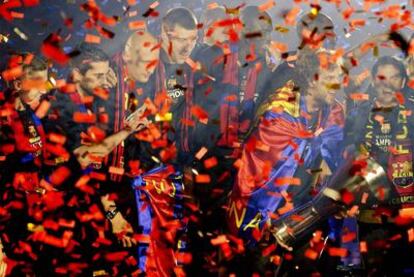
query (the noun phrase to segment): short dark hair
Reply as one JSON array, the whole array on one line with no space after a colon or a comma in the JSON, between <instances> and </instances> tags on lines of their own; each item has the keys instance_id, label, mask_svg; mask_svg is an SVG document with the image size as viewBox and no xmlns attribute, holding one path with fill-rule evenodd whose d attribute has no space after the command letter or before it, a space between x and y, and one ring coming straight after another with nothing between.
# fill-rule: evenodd
<instances>
[{"instance_id":1,"label":"short dark hair","mask_svg":"<svg viewBox=\"0 0 414 277\"><path fill-rule=\"evenodd\" d=\"M95 62L104 62L109 61L109 57L104 51L97 47L86 43L82 43L75 49L80 52L79 53L79 54L72 58L70 62L72 69L77 69L82 73L80 74L85 74L91 67L90 68L90 63Z\"/></svg>"},{"instance_id":2,"label":"short dark hair","mask_svg":"<svg viewBox=\"0 0 414 277\"><path fill-rule=\"evenodd\" d=\"M195 16L189 9L180 7L181 8L174 8L168 11L166 15L164 16L162 21L163 25L167 26L172 29L177 25L178 25L188 30L192 30L197 29L197 20Z\"/></svg>"},{"instance_id":3,"label":"short dark hair","mask_svg":"<svg viewBox=\"0 0 414 277\"><path fill-rule=\"evenodd\" d=\"M400 60L394 57L390 56L381 56L373 66L371 72L373 78L377 75L379 67L382 66L387 65L391 65L398 69L402 78L404 79L408 79L408 77L404 63Z\"/></svg>"}]
</instances>

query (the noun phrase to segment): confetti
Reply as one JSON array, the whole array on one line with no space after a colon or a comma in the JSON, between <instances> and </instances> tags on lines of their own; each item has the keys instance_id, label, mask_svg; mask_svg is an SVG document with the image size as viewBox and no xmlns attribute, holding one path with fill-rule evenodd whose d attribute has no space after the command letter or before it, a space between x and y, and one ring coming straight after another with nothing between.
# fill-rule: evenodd
<instances>
[{"instance_id":1,"label":"confetti","mask_svg":"<svg viewBox=\"0 0 414 277\"><path fill-rule=\"evenodd\" d=\"M285 184L294 185L301 185L301 180L300 178L290 177L284 177L282 178L276 178L275 183L277 185L287 185Z\"/></svg>"},{"instance_id":2,"label":"confetti","mask_svg":"<svg viewBox=\"0 0 414 277\"><path fill-rule=\"evenodd\" d=\"M131 30L137 30L141 29L145 30L146 28L146 23L143 21L133 21L128 23L128 28Z\"/></svg>"},{"instance_id":3,"label":"confetti","mask_svg":"<svg viewBox=\"0 0 414 277\"><path fill-rule=\"evenodd\" d=\"M101 37L94 35L90 34L86 34L85 38L85 42L95 44L100 44L101 42Z\"/></svg>"},{"instance_id":4,"label":"confetti","mask_svg":"<svg viewBox=\"0 0 414 277\"><path fill-rule=\"evenodd\" d=\"M211 178L210 175L206 174L198 174L200 175L196 175L195 182L198 183L202 183L207 184L211 182Z\"/></svg>"},{"instance_id":5,"label":"confetti","mask_svg":"<svg viewBox=\"0 0 414 277\"><path fill-rule=\"evenodd\" d=\"M259 11L262 12L269 10L274 7L276 3L272 0L270 0L266 2L265 3L258 6Z\"/></svg>"}]
</instances>

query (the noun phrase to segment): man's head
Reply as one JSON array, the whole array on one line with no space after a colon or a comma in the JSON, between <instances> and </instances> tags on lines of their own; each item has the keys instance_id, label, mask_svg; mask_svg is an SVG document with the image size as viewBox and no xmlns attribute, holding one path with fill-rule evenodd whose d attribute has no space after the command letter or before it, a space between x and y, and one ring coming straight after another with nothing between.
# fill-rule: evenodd
<instances>
[{"instance_id":1,"label":"man's head","mask_svg":"<svg viewBox=\"0 0 414 277\"><path fill-rule=\"evenodd\" d=\"M48 71L48 66L46 62L32 54L13 55L12 60L17 63L12 67L17 66L21 66L23 72L21 76L14 80L12 84L14 90L18 92L21 98L27 103L39 100L43 95L47 93Z\"/></svg>"},{"instance_id":2,"label":"man's head","mask_svg":"<svg viewBox=\"0 0 414 277\"><path fill-rule=\"evenodd\" d=\"M397 100L395 96L395 93L401 90L405 85L407 79L407 75L405 67L402 61L400 61L393 57L389 56L384 56L379 59L374 65L372 69L373 86L374 86L377 101L381 104L386 106L391 105L397 104Z\"/></svg>"},{"instance_id":3,"label":"man's head","mask_svg":"<svg viewBox=\"0 0 414 277\"><path fill-rule=\"evenodd\" d=\"M229 39L229 31L233 26L230 24L223 24L224 20L230 19L226 12L225 6L219 6L212 9L207 9L203 16L204 33L203 42L209 45L213 45L216 43L223 43Z\"/></svg>"},{"instance_id":4,"label":"man's head","mask_svg":"<svg viewBox=\"0 0 414 277\"><path fill-rule=\"evenodd\" d=\"M195 46L198 37L197 20L192 12L185 8L174 8L167 12L162 21L162 28L161 32L162 44L163 49L167 52L172 63L183 64L191 54Z\"/></svg>"},{"instance_id":5,"label":"man's head","mask_svg":"<svg viewBox=\"0 0 414 277\"><path fill-rule=\"evenodd\" d=\"M140 31L132 34L127 41L122 56L124 62L125 62L127 71L130 78L137 82L146 83L155 70L158 62L160 50L158 46L158 42L154 36L148 32Z\"/></svg>"},{"instance_id":6,"label":"man's head","mask_svg":"<svg viewBox=\"0 0 414 277\"><path fill-rule=\"evenodd\" d=\"M243 24L242 35L242 42L249 48L253 45L256 50L259 54L263 54L266 46L270 44L271 39L272 25L272 20L270 15L266 11L262 11L256 6L248 6L241 10L240 15L240 19Z\"/></svg>"},{"instance_id":7,"label":"man's head","mask_svg":"<svg viewBox=\"0 0 414 277\"><path fill-rule=\"evenodd\" d=\"M301 43L301 48L307 48L317 50L323 47L327 49L334 49L336 44L336 35L334 31L334 25L332 21L328 16L324 14L319 12L316 16L311 13L306 14L299 19L297 26L297 34L300 39Z\"/></svg>"},{"instance_id":8,"label":"man's head","mask_svg":"<svg viewBox=\"0 0 414 277\"><path fill-rule=\"evenodd\" d=\"M312 95L315 103L320 106L325 104L330 105L334 103L337 94L341 87L343 75L343 70L341 66L343 62L342 59L337 59L328 51L320 51L314 54L318 58L315 61L315 65L310 65L315 69L314 74L308 77L313 78L309 81L311 82L309 91Z\"/></svg>"},{"instance_id":9,"label":"man's head","mask_svg":"<svg viewBox=\"0 0 414 277\"><path fill-rule=\"evenodd\" d=\"M77 89L83 93L92 94L95 89L100 88L104 89L108 89L112 87L112 85L108 78L108 76L112 70L110 67L109 57L100 49L96 47L89 45L85 44L81 44L78 48L81 54L71 59L72 77L73 82L77 85Z\"/></svg>"}]
</instances>

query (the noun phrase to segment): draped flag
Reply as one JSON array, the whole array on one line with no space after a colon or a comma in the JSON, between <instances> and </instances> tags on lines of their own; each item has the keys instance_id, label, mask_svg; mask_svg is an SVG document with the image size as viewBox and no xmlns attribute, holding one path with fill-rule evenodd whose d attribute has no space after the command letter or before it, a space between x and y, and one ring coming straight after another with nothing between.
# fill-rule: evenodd
<instances>
[{"instance_id":1,"label":"draped flag","mask_svg":"<svg viewBox=\"0 0 414 277\"><path fill-rule=\"evenodd\" d=\"M314 132L309 131L310 122L306 112L306 107L299 93L293 90L293 83L289 83L286 87L282 88L277 95L278 99L274 100L267 106L257 127L250 135L243 148L242 156L238 173L230 200L228 213L230 229L233 233L245 238L248 242L254 243L258 238L257 231L262 230L270 216L282 206L285 201L288 205L289 200L286 194L287 189L293 185L302 185L293 178L300 164L309 169L316 157L320 155L333 170L338 161L341 150L338 146L343 137L343 127L344 119L342 106L336 103L333 107L320 111L320 117ZM270 171L266 171L270 164Z\"/></svg>"},{"instance_id":2,"label":"draped flag","mask_svg":"<svg viewBox=\"0 0 414 277\"><path fill-rule=\"evenodd\" d=\"M177 261L177 252L183 251L185 247L185 242L179 241L180 234L182 234L186 227L183 208L184 192L184 186L182 182L182 174L174 171L173 167L169 166L162 166L152 170L145 174L136 178L133 182L133 188L135 192L138 215L139 226L145 239L139 240L138 252L139 268L142 272L146 272L148 276L170 276L174 275L174 269L178 266Z\"/></svg>"}]
</instances>

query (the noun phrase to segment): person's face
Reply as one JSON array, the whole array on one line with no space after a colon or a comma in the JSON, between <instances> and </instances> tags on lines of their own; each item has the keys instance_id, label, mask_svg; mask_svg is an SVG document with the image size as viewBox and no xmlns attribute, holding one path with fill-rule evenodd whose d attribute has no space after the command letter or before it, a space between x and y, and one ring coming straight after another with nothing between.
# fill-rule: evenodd
<instances>
[{"instance_id":1,"label":"person's face","mask_svg":"<svg viewBox=\"0 0 414 277\"><path fill-rule=\"evenodd\" d=\"M100 88L107 89L111 88L111 84L108 79L108 75L110 74L110 70L109 61L100 61L96 62L91 62L90 67L83 75L79 72L75 73L74 79L75 83L79 83L80 87L89 94L93 93L94 89Z\"/></svg>"},{"instance_id":2,"label":"person's face","mask_svg":"<svg viewBox=\"0 0 414 277\"><path fill-rule=\"evenodd\" d=\"M157 65L157 62L159 58L159 48L155 49L151 47L142 47L139 51L138 49L131 54L131 59L126 62L127 66L128 72L129 77L136 81L143 83L146 83L155 70Z\"/></svg>"},{"instance_id":3,"label":"person's face","mask_svg":"<svg viewBox=\"0 0 414 277\"><path fill-rule=\"evenodd\" d=\"M382 104L387 105L392 104L396 104L397 102L395 95L395 93L402 89L404 80L401 73L398 68L393 65L388 64L384 65L379 65L377 73L374 77L374 85L377 95L377 101Z\"/></svg>"},{"instance_id":4,"label":"person's face","mask_svg":"<svg viewBox=\"0 0 414 277\"><path fill-rule=\"evenodd\" d=\"M19 80L16 80L14 84L16 89L24 100L26 103L33 102L39 100L43 95L47 93L48 70L32 71L34 70L27 69Z\"/></svg>"},{"instance_id":5,"label":"person's face","mask_svg":"<svg viewBox=\"0 0 414 277\"><path fill-rule=\"evenodd\" d=\"M342 75L342 71L340 67L336 65L332 65L329 69L322 69L319 71L318 78L315 82L315 100L322 104L326 104L330 105L334 103L336 96L337 92L339 91L341 87Z\"/></svg>"},{"instance_id":6,"label":"person's face","mask_svg":"<svg viewBox=\"0 0 414 277\"><path fill-rule=\"evenodd\" d=\"M172 62L179 64L184 63L191 54L196 44L197 39L198 35L198 30L196 29L192 30L188 30L176 24L172 30L165 26L163 28L164 35L163 38L163 47L166 52L171 54L170 57Z\"/></svg>"}]
</instances>

